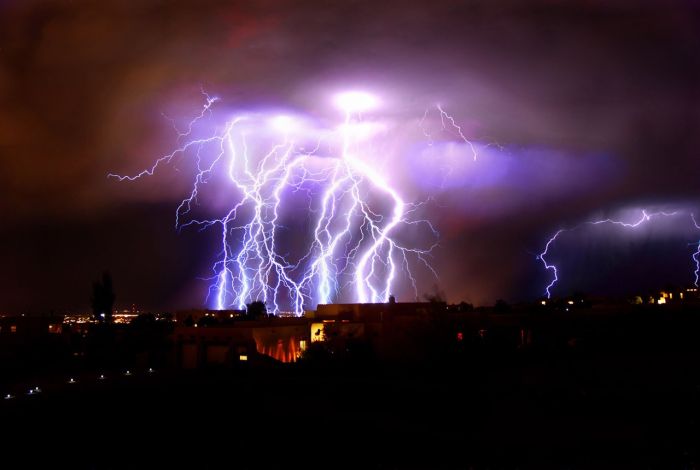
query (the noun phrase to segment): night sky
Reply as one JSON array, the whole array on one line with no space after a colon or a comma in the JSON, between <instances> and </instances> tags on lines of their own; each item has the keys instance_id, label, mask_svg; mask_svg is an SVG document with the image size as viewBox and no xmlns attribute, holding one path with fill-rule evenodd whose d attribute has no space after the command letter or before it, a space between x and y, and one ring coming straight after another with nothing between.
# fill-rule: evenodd
<instances>
[{"instance_id":1,"label":"night sky","mask_svg":"<svg viewBox=\"0 0 700 470\"><path fill-rule=\"evenodd\" d=\"M172 165L148 179L129 184L106 178L109 172L135 174L175 147L177 137L169 119L181 122L202 109L202 89L221 97L220 111L276 106L327 120L335 116L328 96L348 88L371 90L385 101L376 116L395 129L381 145L387 156L383 168L393 174L404 195L431 202L427 211L441 235L431 261L441 279L418 273L420 291L442 290L449 300L488 304L499 298L515 301L538 298L550 278L535 257L553 231L599 217L637 218L640 209L700 211L700 9L695 2L547 1L292 1L58 1L4 0L0 2L0 246L0 312L88 309L92 282L106 268L113 274L118 306L170 309L203 306L207 283L197 279L209 274L216 233L174 229L174 212L192 180ZM556 294L578 290L615 295L693 281L692 253L700 232L679 217L648 226L636 234L610 228L572 232L552 253L566 277ZM428 146L418 122L438 102L453 116L470 139L488 146L474 163L462 142L444 133ZM401 290L399 300L413 300Z\"/></svg>"}]
</instances>

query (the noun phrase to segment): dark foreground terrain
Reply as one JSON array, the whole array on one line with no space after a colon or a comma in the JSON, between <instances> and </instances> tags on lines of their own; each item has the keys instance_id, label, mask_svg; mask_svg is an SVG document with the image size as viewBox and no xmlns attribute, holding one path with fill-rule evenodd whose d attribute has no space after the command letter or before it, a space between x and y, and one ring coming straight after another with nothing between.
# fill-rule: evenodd
<instances>
[{"instance_id":1,"label":"dark foreground terrain","mask_svg":"<svg viewBox=\"0 0 700 470\"><path fill-rule=\"evenodd\" d=\"M615 316L552 316L538 323L533 341L526 347L512 348L487 340L407 366L380 364L370 356L341 361L310 356L298 364L279 364L271 360L220 369L180 370L173 368L139 368L76 372L74 384L56 370L2 385L14 398L0 400L0 468L446 468L503 469L590 468L691 469L700 468L700 316L691 310L674 313L665 311Z\"/></svg>"},{"instance_id":2,"label":"dark foreground terrain","mask_svg":"<svg viewBox=\"0 0 700 470\"><path fill-rule=\"evenodd\" d=\"M80 377L76 384L47 384L37 393L2 401L3 468L33 468L48 462L52 468L305 468L697 468L700 439L700 365L698 358L672 353L619 353L613 355L577 357L571 355L555 359L511 358L444 368L333 370L295 367L187 373L133 371L131 376Z\"/></svg>"}]
</instances>

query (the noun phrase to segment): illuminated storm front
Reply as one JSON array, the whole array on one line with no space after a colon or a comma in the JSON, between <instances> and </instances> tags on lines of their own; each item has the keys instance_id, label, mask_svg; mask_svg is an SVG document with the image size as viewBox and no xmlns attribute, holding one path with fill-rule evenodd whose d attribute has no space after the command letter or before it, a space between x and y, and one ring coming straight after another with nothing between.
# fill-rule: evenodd
<instances>
[{"instance_id":1,"label":"illuminated storm front","mask_svg":"<svg viewBox=\"0 0 700 470\"><path fill-rule=\"evenodd\" d=\"M412 272L417 266L437 276L427 260L439 237L432 224L417 215L423 203L406 200L387 170L383 155L371 144L386 130L384 122L371 120L369 112L382 104L378 98L365 92L346 92L334 96L334 105L342 111L345 118L334 126L319 124L308 116L290 113L255 112L235 114L222 125L214 125L213 107L219 100L204 93L206 100L200 113L182 129L177 129L178 147L141 172L132 176L108 175L121 181L132 181L154 174L158 168L172 163L190 162L194 178L189 195L177 206L175 226L180 229L192 226L219 231L218 257L213 263L207 302L215 309L243 308L253 300L262 300L273 313L290 311L297 315L315 306L340 301L365 303L386 302L399 283L407 283L418 298L418 283ZM558 237L586 226L608 226L634 229L656 219L688 217L695 229L700 229L692 213L684 210L650 212L642 209L633 220L597 219L559 230L551 236L537 258L550 276L544 293L549 298L560 277L557 266L548 259ZM437 110L442 131L447 131L462 144L474 163L482 149L466 138L456 121L438 103ZM695 286L700 274L700 241L693 255ZM418 123L429 146L434 140L425 123L429 108Z\"/></svg>"},{"instance_id":2,"label":"illuminated storm front","mask_svg":"<svg viewBox=\"0 0 700 470\"><path fill-rule=\"evenodd\" d=\"M544 247L544 249L537 257L547 271L551 273L551 280L545 289L545 294L547 298L551 298L553 289L559 281L559 272L555 264L547 260L550 250L555 242L559 237L567 232L571 232L586 226L612 226L627 229L636 229L645 224L649 223L655 219L663 219L677 217L687 218L694 228L700 230L700 226L697 221L693 213L685 210L663 211L658 211L652 212L645 210L641 210L638 217L630 221L619 220L611 218L606 218L587 221L572 227L559 229L548 240ZM692 244L696 249L691 256L694 267L694 286L698 287L700 280L700 241Z\"/></svg>"},{"instance_id":3,"label":"illuminated storm front","mask_svg":"<svg viewBox=\"0 0 700 470\"><path fill-rule=\"evenodd\" d=\"M184 157L193 160L196 169L191 191L176 209L176 227L218 228L220 234L219 259L213 264L209 300L217 310L232 307L241 309L252 300L263 300L273 312L289 310L299 314L319 303L331 303L344 291L356 302L386 302L392 292L392 286L401 279L410 282L417 297L418 291L411 267L418 264L431 269L425 257L434 246L408 246L398 241L396 234L407 227L419 225L437 241L437 234L430 222L412 218L418 205L406 200L379 169L379 165L363 153L363 147L382 125L360 117L380 104L375 96L362 92L348 92L336 96L334 102L344 113L344 121L335 129L322 128L299 116L262 113L239 114L212 130L210 119L217 98L205 94L206 102L201 113L192 120L185 131L178 131L179 147L156 161L151 167L133 176L109 175L123 181L152 175L159 167ZM195 216L196 209L205 192L222 189L234 196L221 215L213 217Z\"/></svg>"}]
</instances>

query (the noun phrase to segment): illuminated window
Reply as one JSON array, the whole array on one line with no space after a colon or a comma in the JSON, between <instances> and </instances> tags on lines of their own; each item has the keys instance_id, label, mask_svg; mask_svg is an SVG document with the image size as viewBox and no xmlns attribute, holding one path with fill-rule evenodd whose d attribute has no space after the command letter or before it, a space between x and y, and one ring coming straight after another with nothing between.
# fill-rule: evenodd
<instances>
[{"instance_id":1,"label":"illuminated window","mask_svg":"<svg viewBox=\"0 0 700 470\"><path fill-rule=\"evenodd\" d=\"M12 333L16 333L17 331L17 326L15 325L11 325L10 328L10 332Z\"/></svg>"},{"instance_id":2,"label":"illuminated window","mask_svg":"<svg viewBox=\"0 0 700 470\"><path fill-rule=\"evenodd\" d=\"M324 323L311 323L311 341L316 342L325 341Z\"/></svg>"},{"instance_id":3,"label":"illuminated window","mask_svg":"<svg viewBox=\"0 0 700 470\"><path fill-rule=\"evenodd\" d=\"M246 355L239 355L239 360L242 361L246 361L248 360L248 356Z\"/></svg>"}]
</instances>

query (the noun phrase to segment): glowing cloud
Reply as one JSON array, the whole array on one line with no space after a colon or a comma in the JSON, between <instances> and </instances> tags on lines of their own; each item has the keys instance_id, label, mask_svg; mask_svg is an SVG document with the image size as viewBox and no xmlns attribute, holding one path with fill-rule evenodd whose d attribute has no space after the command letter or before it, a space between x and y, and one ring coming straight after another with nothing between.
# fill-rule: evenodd
<instances>
[{"instance_id":1,"label":"glowing cloud","mask_svg":"<svg viewBox=\"0 0 700 470\"><path fill-rule=\"evenodd\" d=\"M335 102L344 112L344 122L334 131L318 129L308 131L315 137L302 136L296 119L286 115L242 114L230 119L222 126L205 127L204 117L210 113L215 100L205 94L206 102L201 113L192 120L185 131L178 133L181 145L172 152L157 159L152 166L133 176L108 175L121 181L131 181L153 174L159 167L184 156L193 159L196 169L190 194L176 208L176 227L198 226L204 229L216 227L220 232L219 256L212 266L210 297L215 308L243 308L251 300L263 300L272 312L290 311L298 315L317 304L333 302L341 291L350 291L353 300L360 302L387 302L396 281L401 275L410 282L417 297L417 285L409 267L416 262L429 268L426 257L434 246L416 247L402 245L395 236L403 227L421 225L437 240L437 233L429 221L412 219L419 204L406 201L388 178L362 158L361 140L373 134L359 118L359 114L378 106L378 98L367 93L355 91L336 95ZM233 200L220 217L200 218L194 215L202 194L211 186L221 191L213 182L224 174L225 191L231 194ZM307 233L288 227L310 217ZM201 126L210 131L203 137L193 138L195 127L201 135ZM315 138L319 138L308 152L302 145ZM290 249L304 240L309 240L301 250ZM304 205L300 207L298 194L304 194ZM320 148L331 150L323 155Z\"/></svg>"},{"instance_id":2,"label":"glowing cloud","mask_svg":"<svg viewBox=\"0 0 700 470\"><path fill-rule=\"evenodd\" d=\"M346 113L360 113L372 110L378 107L380 102L377 97L369 93L361 91L347 91L335 95L334 100L335 105L341 110Z\"/></svg>"}]
</instances>

